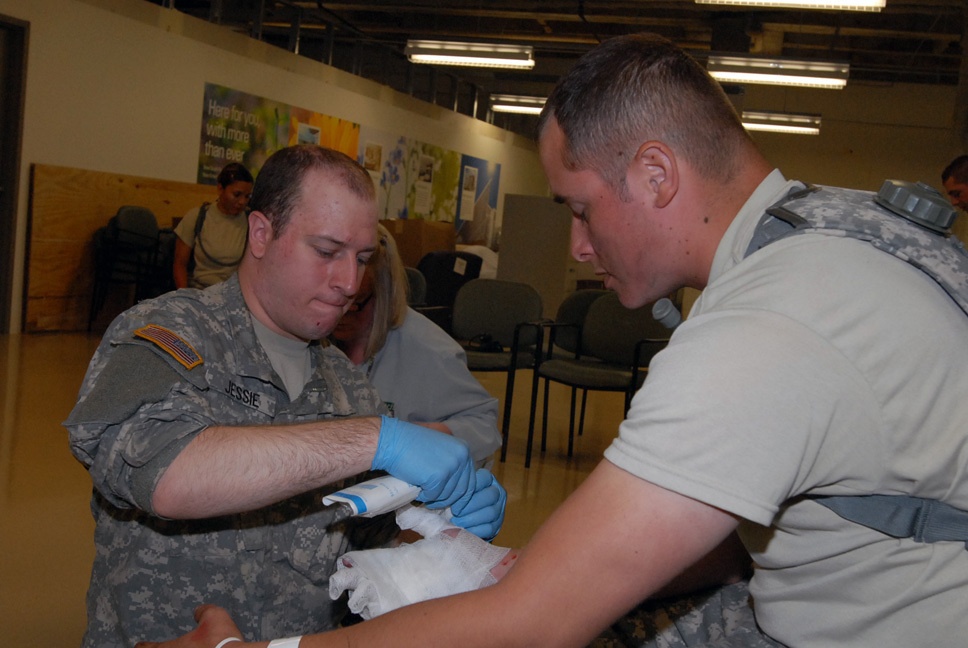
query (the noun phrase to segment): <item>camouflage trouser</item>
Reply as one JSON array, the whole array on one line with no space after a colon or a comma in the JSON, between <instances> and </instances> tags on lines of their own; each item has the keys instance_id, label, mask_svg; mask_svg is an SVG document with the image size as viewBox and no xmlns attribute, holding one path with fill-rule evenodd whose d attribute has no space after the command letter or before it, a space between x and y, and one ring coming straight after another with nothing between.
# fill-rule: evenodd
<instances>
[{"instance_id":1,"label":"camouflage trouser","mask_svg":"<svg viewBox=\"0 0 968 648\"><path fill-rule=\"evenodd\" d=\"M590 648L782 648L782 644L773 641L758 629L750 604L747 582L742 582L682 598L647 601L628 613L590 644Z\"/></svg>"}]
</instances>

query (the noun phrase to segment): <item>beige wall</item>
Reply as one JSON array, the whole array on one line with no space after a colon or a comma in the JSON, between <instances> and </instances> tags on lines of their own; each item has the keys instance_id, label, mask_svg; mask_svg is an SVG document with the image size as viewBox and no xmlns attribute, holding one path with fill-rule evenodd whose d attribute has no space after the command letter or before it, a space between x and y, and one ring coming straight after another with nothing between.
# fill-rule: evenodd
<instances>
[{"instance_id":1,"label":"beige wall","mask_svg":"<svg viewBox=\"0 0 968 648\"><path fill-rule=\"evenodd\" d=\"M546 187L530 141L474 119L411 98L387 88L196 19L137 0L0 0L0 13L30 24L26 100L17 219L14 290L10 328L19 331L26 247L29 166L37 163L195 183L204 86L207 81L395 133L402 131L416 139L502 164L500 206L505 193L543 193Z\"/></svg>"},{"instance_id":2,"label":"beige wall","mask_svg":"<svg viewBox=\"0 0 968 648\"><path fill-rule=\"evenodd\" d=\"M570 272L569 233L571 214L568 208L546 197L508 194L505 199L501 244L501 255L497 273L499 279L528 283L538 291L542 298L543 317L553 318L564 296L575 289L574 272Z\"/></svg>"},{"instance_id":3,"label":"beige wall","mask_svg":"<svg viewBox=\"0 0 968 648\"><path fill-rule=\"evenodd\" d=\"M754 138L768 158L784 171L786 176L814 184L841 186L877 191L886 179L924 182L944 193L939 174L955 156L965 152L958 147L954 121L956 87L901 84L854 84L841 91L829 91L761 86L750 86L742 102L746 109L822 114L821 134L817 136L800 136L753 133ZM968 216L960 215L951 230L964 242L968 242Z\"/></svg>"},{"instance_id":4,"label":"beige wall","mask_svg":"<svg viewBox=\"0 0 968 648\"><path fill-rule=\"evenodd\" d=\"M849 83L846 89L838 91L760 86L748 86L742 104L747 109L822 114L821 134L817 136L796 136L757 132L752 135L766 155L790 177L813 183L877 190L884 179L922 181L940 189L940 172L953 157L960 153L953 129L955 87Z\"/></svg>"},{"instance_id":5,"label":"beige wall","mask_svg":"<svg viewBox=\"0 0 968 648\"><path fill-rule=\"evenodd\" d=\"M30 23L26 103L17 221L12 329L19 331L26 246L29 165L39 163L194 183L204 83L211 82L392 132L405 128L410 137L502 164L500 210L506 194L546 194L546 186L530 142L477 120L415 100L387 88L170 10L137 0L0 0L0 14ZM939 187L938 172L958 151L952 128L955 88L851 84L844 91L781 90L750 86L742 101L746 108L822 113L824 129L819 137L755 134L766 155L790 176L816 183L876 189L884 177L921 180Z\"/></svg>"}]
</instances>

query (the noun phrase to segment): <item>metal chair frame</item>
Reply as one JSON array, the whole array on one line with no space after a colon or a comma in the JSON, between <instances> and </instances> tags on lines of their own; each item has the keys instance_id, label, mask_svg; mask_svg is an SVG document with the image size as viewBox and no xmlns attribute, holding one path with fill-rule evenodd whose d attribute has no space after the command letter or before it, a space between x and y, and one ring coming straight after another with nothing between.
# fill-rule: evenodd
<instances>
[{"instance_id":1,"label":"metal chair frame","mask_svg":"<svg viewBox=\"0 0 968 648\"><path fill-rule=\"evenodd\" d=\"M571 387L568 447L568 457L573 456L577 399L577 389L583 390L579 419L578 436L582 436L588 390L624 392L624 405L623 414L627 413L633 395L643 382L648 362L668 341L668 332L651 317L651 304L632 310L623 309L618 311L619 316L627 314L626 322L607 321L616 312L614 303L599 304L600 300L609 300L617 303L617 295L610 293L597 298L589 307L586 317L581 323L569 322L553 323L547 326L550 330L548 348L533 369L532 396L525 465L529 468L532 453L539 381L545 379L542 420L541 451L546 451L549 392L549 383L553 381ZM617 324L615 335L620 335L620 328L635 328L641 323L642 333L633 339L613 339L608 341L609 346L630 348L632 354L602 349L599 354L590 352L587 346L600 346L597 340L590 337L589 329L596 335L605 335L605 324ZM575 330L578 340L572 357L554 357L557 335L564 330ZM586 326L590 320L604 317L606 321L594 321L591 327Z\"/></svg>"}]
</instances>

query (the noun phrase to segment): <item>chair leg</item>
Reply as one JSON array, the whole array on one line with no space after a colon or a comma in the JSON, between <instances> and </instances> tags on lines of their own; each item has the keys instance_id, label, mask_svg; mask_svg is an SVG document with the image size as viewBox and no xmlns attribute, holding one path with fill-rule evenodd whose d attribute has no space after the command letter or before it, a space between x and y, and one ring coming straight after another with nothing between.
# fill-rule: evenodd
<instances>
[{"instance_id":1,"label":"chair leg","mask_svg":"<svg viewBox=\"0 0 968 648\"><path fill-rule=\"evenodd\" d=\"M576 400L577 392L577 388L572 388L572 389L570 404L570 415L568 439L568 447L567 456L572 458L573 454L575 423Z\"/></svg>"},{"instance_id":2,"label":"chair leg","mask_svg":"<svg viewBox=\"0 0 968 648\"><path fill-rule=\"evenodd\" d=\"M550 380L545 379L544 390L543 412L542 423L541 452L545 452L547 448L547 433L548 411Z\"/></svg>"},{"instance_id":3,"label":"chair leg","mask_svg":"<svg viewBox=\"0 0 968 648\"><path fill-rule=\"evenodd\" d=\"M502 431L503 436L500 461L504 462L506 458L507 450L509 439L509 431L512 406L515 367L511 366L508 371L507 377L504 412Z\"/></svg>"},{"instance_id":4,"label":"chair leg","mask_svg":"<svg viewBox=\"0 0 968 648\"><path fill-rule=\"evenodd\" d=\"M107 286L96 276L95 276L91 303L89 313L87 330L91 332L93 324L104 303L107 290Z\"/></svg>"},{"instance_id":5,"label":"chair leg","mask_svg":"<svg viewBox=\"0 0 968 648\"><path fill-rule=\"evenodd\" d=\"M89 332L92 330L93 322L96 316L97 311L98 287L96 278L93 289L87 325L87 331Z\"/></svg>"},{"instance_id":6,"label":"chair leg","mask_svg":"<svg viewBox=\"0 0 968 648\"><path fill-rule=\"evenodd\" d=\"M588 390L587 389L583 389L581 408L579 423L578 435L580 438L583 434L583 428L585 415Z\"/></svg>"},{"instance_id":7,"label":"chair leg","mask_svg":"<svg viewBox=\"0 0 968 648\"><path fill-rule=\"evenodd\" d=\"M531 400L530 409L528 434L526 448L525 468L529 468L531 459L533 445L534 431L537 402L537 396L538 384L540 379L537 369L533 369L533 374ZM502 455L502 461L505 459Z\"/></svg>"}]
</instances>

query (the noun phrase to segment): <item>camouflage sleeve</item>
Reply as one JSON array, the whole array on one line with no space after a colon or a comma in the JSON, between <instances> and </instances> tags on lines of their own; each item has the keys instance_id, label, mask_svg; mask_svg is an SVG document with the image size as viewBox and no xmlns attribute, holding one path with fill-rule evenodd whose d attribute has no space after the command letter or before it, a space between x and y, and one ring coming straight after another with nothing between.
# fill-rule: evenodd
<instances>
[{"instance_id":1,"label":"camouflage sleeve","mask_svg":"<svg viewBox=\"0 0 968 648\"><path fill-rule=\"evenodd\" d=\"M72 452L88 469L96 489L114 505L124 508L135 507L150 511L151 494L163 471L191 439L213 422L207 403L196 384L201 378L173 365L146 344L133 342L112 345L98 364L99 369L87 377L78 402L65 424L69 431Z\"/></svg>"}]
</instances>

